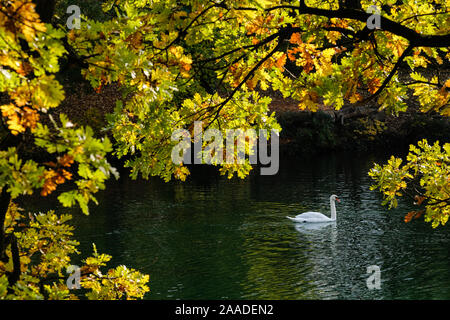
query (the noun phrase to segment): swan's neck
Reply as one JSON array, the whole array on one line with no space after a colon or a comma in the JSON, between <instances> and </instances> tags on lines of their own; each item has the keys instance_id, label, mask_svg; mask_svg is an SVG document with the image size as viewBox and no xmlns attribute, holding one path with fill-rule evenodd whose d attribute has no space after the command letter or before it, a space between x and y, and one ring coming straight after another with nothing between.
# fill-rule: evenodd
<instances>
[{"instance_id":1,"label":"swan's neck","mask_svg":"<svg viewBox=\"0 0 450 320\"><path fill-rule=\"evenodd\" d=\"M335 201L331 200L330 201L331 215L331 219L334 220L336 220L336 210Z\"/></svg>"}]
</instances>

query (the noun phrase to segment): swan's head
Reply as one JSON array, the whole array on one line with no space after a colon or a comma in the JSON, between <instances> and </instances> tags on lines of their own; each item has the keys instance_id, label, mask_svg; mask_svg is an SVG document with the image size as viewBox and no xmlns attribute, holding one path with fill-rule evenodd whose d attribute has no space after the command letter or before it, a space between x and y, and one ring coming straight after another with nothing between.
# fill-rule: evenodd
<instances>
[{"instance_id":1,"label":"swan's head","mask_svg":"<svg viewBox=\"0 0 450 320\"><path fill-rule=\"evenodd\" d=\"M339 204L340 200L339 197L336 195L331 195L330 197L330 201L334 201L332 202L337 201Z\"/></svg>"}]
</instances>

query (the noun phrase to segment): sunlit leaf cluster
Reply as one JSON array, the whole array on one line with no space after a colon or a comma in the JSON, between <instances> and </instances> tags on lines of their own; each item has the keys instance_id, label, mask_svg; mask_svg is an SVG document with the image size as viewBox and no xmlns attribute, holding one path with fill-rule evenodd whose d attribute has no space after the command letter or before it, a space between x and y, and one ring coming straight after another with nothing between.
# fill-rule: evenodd
<instances>
[{"instance_id":1,"label":"sunlit leaf cluster","mask_svg":"<svg viewBox=\"0 0 450 320\"><path fill-rule=\"evenodd\" d=\"M111 256L104 254L99 254L95 246L92 256L87 258L79 265L81 289L68 289L67 280L71 274L66 271L72 265L74 256L81 254L77 248L79 244L73 237L73 227L68 224L72 217L66 214L58 215L52 211L45 213L31 214L25 215L22 210L12 203L5 218L5 229L7 238L13 234L17 238L15 243L11 244L6 251L8 262L0 261L0 299L78 299L84 297L91 299L131 299L142 298L149 289L147 285L149 277L135 270L122 266L103 271ZM14 285L10 287L8 275L14 274L17 267L20 267L20 274ZM15 245L20 253L20 266L15 265L13 254Z\"/></svg>"},{"instance_id":2,"label":"sunlit leaf cluster","mask_svg":"<svg viewBox=\"0 0 450 320\"><path fill-rule=\"evenodd\" d=\"M387 164L383 165L376 164L371 170L369 174L376 182L371 188L373 190L378 189L384 194L384 199L383 204L388 204L390 208L398 206L398 197L406 195L420 208L407 214L404 221L409 222L413 217L417 218L423 215L426 222L431 222L433 227L446 224L450 214L450 143L445 143L442 148L437 141L431 146L426 140L422 140L416 145L411 145L405 162L400 158L391 157Z\"/></svg>"},{"instance_id":3,"label":"sunlit leaf cluster","mask_svg":"<svg viewBox=\"0 0 450 320\"><path fill-rule=\"evenodd\" d=\"M67 53L61 38L66 36L66 31L41 22L32 2L28 0L23 1L1 1L0 16L0 92L6 95L5 104L0 105L2 113L2 125L1 138L7 141L11 135L31 134L34 139L36 147L41 148L49 154L49 159L54 156L55 161L39 162L32 159L22 159L22 155L14 145L0 152L0 164L2 168L0 176L0 188L6 188L12 198L26 194L32 194L34 189L39 189L42 196L50 194L60 185L69 181L74 183L74 189L61 195L60 200L66 207L76 203L81 207L84 213L88 213L88 201L96 201L93 194L104 187L104 181L115 171L106 160L106 154L112 150L112 146L107 138L101 139L97 138L89 127L79 128L68 120L66 115L60 114L60 125L51 117L51 110L59 106L65 95L62 86L56 79L55 75L59 70L60 58ZM66 160L62 164L61 159Z\"/></svg>"},{"instance_id":4,"label":"sunlit leaf cluster","mask_svg":"<svg viewBox=\"0 0 450 320\"><path fill-rule=\"evenodd\" d=\"M172 146L169 137L174 128L192 129L194 121L201 120L216 128L261 128L261 122L251 122L252 114L261 115L266 119L265 128L279 129L267 108L260 107L268 101L258 98L256 90L263 96L268 88L280 91L285 96L298 101L298 109L316 111L322 108L340 109L345 105L372 101L381 110L394 114L407 110L406 99L411 92L416 96L423 112L433 110L446 115L449 109L448 80L436 75L431 78L422 72L429 66L441 65L449 58L448 47L437 40L435 44L419 43L424 38L445 35L449 32L448 2L438 0L431 6L426 0L406 4L384 1L361 1L361 9L349 12L339 7L339 1L308 1L295 3L280 1L225 1L221 2L189 1L136 1L120 0L106 2L103 9L116 12L117 18L102 24L86 18L81 30L72 30L69 35L71 45L88 58L89 67L84 71L87 79L100 90L102 85L117 81L124 86L124 99L118 103L114 113L108 118L117 144L116 154L120 157L132 155L132 159L127 162L136 177L140 172L143 176L156 175L168 180L172 177L184 179L185 175L178 175L181 167L170 162L169 156ZM368 31L366 8L374 5L378 7L384 19L380 29ZM408 64L411 81L400 81L398 71L401 64ZM240 168L224 165L221 170L238 172Z\"/></svg>"}]
</instances>

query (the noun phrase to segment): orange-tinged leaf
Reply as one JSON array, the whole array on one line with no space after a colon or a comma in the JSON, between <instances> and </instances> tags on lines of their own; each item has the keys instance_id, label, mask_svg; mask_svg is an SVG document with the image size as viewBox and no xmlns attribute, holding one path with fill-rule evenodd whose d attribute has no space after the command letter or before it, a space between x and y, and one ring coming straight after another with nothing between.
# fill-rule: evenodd
<instances>
[{"instance_id":1,"label":"orange-tinged leaf","mask_svg":"<svg viewBox=\"0 0 450 320\"><path fill-rule=\"evenodd\" d=\"M410 222L413 218L416 219L417 219L426 211L424 210L421 210L417 211L411 211L406 214L404 219L405 223L406 223Z\"/></svg>"},{"instance_id":2,"label":"orange-tinged leaf","mask_svg":"<svg viewBox=\"0 0 450 320\"><path fill-rule=\"evenodd\" d=\"M411 211L407 213L404 218L405 223L409 223L412 219L414 216L416 212L415 211Z\"/></svg>"},{"instance_id":3,"label":"orange-tinged leaf","mask_svg":"<svg viewBox=\"0 0 450 320\"><path fill-rule=\"evenodd\" d=\"M379 78L374 78L370 80L368 84L368 91L373 94L375 93L380 86L381 85L380 81L381 82Z\"/></svg>"},{"instance_id":4,"label":"orange-tinged leaf","mask_svg":"<svg viewBox=\"0 0 450 320\"><path fill-rule=\"evenodd\" d=\"M58 161L59 164L64 167L70 167L74 160L73 156L69 155L70 154L65 154L65 155L59 158Z\"/></svg>"},{"instance_id":5,"label":"orange-tinged leaf","mask_svg":"<svg viewBox=\"0 0 450 320\"><path fill-rule=\"evenodd\" d=\"M16 114L16 108L12 103L0 106L1 111L3 116L6 117L12 116L12 115Z\"/></svg>"},{"instance_id":6,"label":"orange-tinged leaf","mask_svg":"<svg viewBox=\"0 0 450 320\"><path fill-rule=\"evenodd\" d=\"M416 195L415 198L416 203L417 205L421 205L422 203L426 198L427 197L421 196Z\"/></svg>"},{"instance_id":7,"label":"orange-tinged leaf","mask_svg":"<svg viewBox=\"0 0 450 320\"><path fill-rule=\"evenodd\" d=\"M41 196L46 196L56 190L56 183L55 183L53 178L54 178L56 174L55 171L51 170L48 170L44 173L45 181L41 191Z\"/></svg>"},{"instance_id":8,"label":"orange-tinged leaf","mask_svg":"<svg viewBox=\"0 0 450 320\"><path fill-rule=\"evenodd\" d=\"M286 54L283 54L276 62L276 66L282 71L283 71L283 68L286 62Z\"/></svg>"},{"instance_id":9,"label":"orange-tinged leaf","mask_svg":"<svg viewBox=\"0 0 450 320\"><path fill-rule=\"evenodd\" d=\"M60 184L64 183L65 179L63 176L59 175L57 176L56 176L54 181L55 181L56 184Z\"/></svg>"},{"instance_id":10,"label":"orange-tinged leaf","mask_svg":"<svg viewBox=\"0 0 450 320\"><path fill-rule=\"evenodd\" d=\"M300 33L293 33L291 36L290 40L289 40L291 44L299 44L303 43L300 36Z\"/></svg>"},{"instance_id":11,"label":"orange-tinged leaf","mask_svg":"<svg viewBox=\"0 0 450 320\"><path fill-rule=\"evenodd\" d=\"M362 98L360 94L355 92L349 99L350 103L354 104L355 103L362 100Z\"/></svg>"},{"instance_id":12,"label":"orange-tinged leaf","mask_svg":"<svg viewBox=\"0 0 450 320\"><path fill-rule=\"evenodd\" d=\"M295 55L297 51L298 48L296 48L288 50L288 57L290 61L295 61L296 59Z\"/></svg>"},{"instance_id":13,"label":"orange-tinged leaf","mask_svg":"<svg viewBox=\"0 0 450 320\"><path fill-rule=\"evenodd\" d=\"M61 172L64 178L68 180L71 180L72 176L72 173L69 172L63 169L62 168Z\"/></svg>"},{"instance_id":14,"label":"orange-tinged leaf","mask_svg":"<svg viewBox=\"0 0 450 320\"><path fill-rule=\"evenodd\" d=\"M21 63L19 68L16 70L20 75L25 76L33 70L33 69L29 63L25 61Z\"/></svg>"}]
</instances>

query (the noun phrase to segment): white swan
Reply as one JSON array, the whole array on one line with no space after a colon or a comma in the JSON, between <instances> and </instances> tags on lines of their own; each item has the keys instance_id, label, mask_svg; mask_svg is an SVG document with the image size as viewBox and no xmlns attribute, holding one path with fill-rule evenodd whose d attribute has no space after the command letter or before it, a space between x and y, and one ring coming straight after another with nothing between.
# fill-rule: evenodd
<instances>
[{"instance_id":1,"label":"white swan","mask_svg":"<svg viewBox=\"0 0 450 320\"><path fill-rule=\"evenodd\" d=\"M332 221L336 221L336 212L335 201L340 202L340 200L337 195L332 195L330 196L331 218L324 215L324 214L317 212L306 212L298 215L294 217L290 217L288 216L286 217L295 222L310 223L328 222Z\"/></svg>"}]
</instances>

